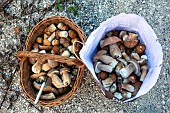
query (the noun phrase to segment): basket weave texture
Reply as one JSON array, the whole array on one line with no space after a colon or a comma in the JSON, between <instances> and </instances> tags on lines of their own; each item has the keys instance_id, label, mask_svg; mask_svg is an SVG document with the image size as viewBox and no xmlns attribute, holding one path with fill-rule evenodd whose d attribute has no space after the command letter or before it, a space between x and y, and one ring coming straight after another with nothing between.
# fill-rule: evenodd
<instances>
[{"instance_id":1,"label":"basket weave texture","mask_svg":"<svg viewBox=\"0 0 170 113\"><path fill-rule=\"evenodd\" d=\"M37 93L33 87L33 82L30 78L31 70L31 66L28 60L29 57L36 58L40 61L44 62L43 61L48 59L56 61L62 63L66 63L75 65L78 67L78 71L76 79L74 85L71 90L68 93L61 96L59 96L55 99L51 100L39 100L38 103L39 106L49 107L56 106L62 103L67 100L75 94L80 86L85 66L84 65L80 60L76 59L69 58L60 56L59 55L49 54L36 53L30 52L33 44L38 36L43 34L43 30L49 25L61 22L68 26L72 29L76 31L82 43L84 43L86 38L83 32L77 24L76 24L71 20L65 17L59 16L52 16L54 17L47 18L41 21L36 25L33 28L30 32L28 36L26 41L24 50L17 53L17 56L20 60L20 84L22 89L25 96L33 102L35 101L36 95Z\"/></svg>"}]
</instances>

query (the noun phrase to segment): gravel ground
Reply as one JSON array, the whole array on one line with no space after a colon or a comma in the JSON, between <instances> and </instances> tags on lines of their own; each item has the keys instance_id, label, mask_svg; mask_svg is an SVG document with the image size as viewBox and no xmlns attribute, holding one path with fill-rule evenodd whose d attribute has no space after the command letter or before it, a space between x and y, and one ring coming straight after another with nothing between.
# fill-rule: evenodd
<instances>
[{"instance_id":1,"label":"gravel ground","mask_svg":"<svg viewBox=\"0 0 170 113\"><path fill-rule=\"evenodd\" d=\"M14 0L3 9L5 12L4 14L2 10L0 12L0 76L0 103L3 99L6 91L7 86L11 83L7 96L0 110L1 113L38 113L41 109L45 113L102 113L170 113L170 67L170 21L170 6L169 8L170 0L145 0L147 1L141 0L96 0L92 1L88 0L77 0L73 2L75 3L69 1L65 6L65 10L68 5L78 5L78 14L75 16L71 13L64 11L58 11L53 8L49 10L45 10L45 15L42 10L47 7L48 7L54 3L54 0L40 0L40 3L38 5L38 0L35 0L33 7L31 9L31 0ZM81 87L78 91L72 98L60 105L55 107L49 108L41 108L36 106L34 107L24 96L21 92L21 89L19 85L19 79L18 68L14 65L18 65L18 61L15 56L18 50L22 49L27 35L28 29L25 29L29 27L31 28L42 19L51 16L56 15L60 15L68 17L75 21L84 31L87 37L89 36L92 31L98 27L101 22L109 18L122 12L127 13L134 13L143 16L151 26L155 32L161 44L163 49L164 57L163 67L161 71L160 76L156 84L148 93L144 95L132 102L126 103L118 103L112 100L106 99L101 93L99 88L90 74L85 74L83 78ZM18 33L12 29L16 27L20 27L21 28L19 33ZM14 73L15 69L18 72ZM30 11L32 15L30 18ZM11 82L11 78L13 78Z\"/></svg>"}]
</instances>

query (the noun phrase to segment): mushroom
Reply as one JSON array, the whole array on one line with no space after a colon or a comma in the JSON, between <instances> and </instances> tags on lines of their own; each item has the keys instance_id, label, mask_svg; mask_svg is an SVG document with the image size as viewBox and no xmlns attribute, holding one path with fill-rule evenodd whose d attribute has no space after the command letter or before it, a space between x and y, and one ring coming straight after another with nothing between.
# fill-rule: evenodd
<instances>
[{"instance_id":1,"label":"mushroom","mask_svg":"<svg viewBox=\"0 0 170 113\"><path fill-rule=\"evenodd\" d=\"M112 93L113 93L117 90L117 86L116 83L113 83L111 86L109 91Z\"/></svg>"},{"instance_id":2,"label":"mushroom","mask_svg":"<svg viewBox=\"0 0 170 113\"><path fill-rule=\"evenodd\" d=\"M48 27L48 31L52 33L57 29L55 25L53 24L52 24Z\"/></svg>"},{"instance_id":3,"label":"mushroom","mask_svg":"<svg viewBox=\"0 0 170 113\"><path fill-rule=\"evenodd\" d=\"M41 71L42 65L39 61L35 61L37 62L32 66L32 72L36 73L40 73Z\"/></svg>"},{"instance_id":4,"label":"mushroom","mask_svg":"<svg viewBox=\"0 0 170 113\"><path fill-rule=\"evenodd\" d=\"M134 48L139 42L139 40L137 39L133 40L124 40L124 46L128 48Z\"/></svg>"},{"instance_id":5,"label":"mushroom","mask_svg":"<svg viewBox=\"0 0 170 113\"><path fill-rule=\"evenodd\" d=\"M68 36L68 32L66 31L58 31L58 36L60 37L67 38Z\"/></svg>"},{"instance_id":6,"label":"mushroom","mask_svg":"<svg viewBox=\"0 0 170 113\"><path fill-rule=\"evenodd\" d=\"M139 65L145 65L147 61L147 59L148 59L146 55L142 55L139 61L138 60Z\"/></svg>"},{"instance_id":7,"label":"mushroom","mask_svg":"<svg viewBox=\"0 0 170 113\"><path fill-rule=\"evenodd\" d=\"M121 58L117 58L118 61L122 62L124 66L127 66L128 63L123 59Z\"/></svg>"},{"instance_id":8,"label":"mushroom","mask_svg":"<svg viewBox=\"0 0 170 113\"><path fill-rule=\"evenodd\" d=\"M104 80L102 80L103 87L108 91L109 91L111 85L113 84L114 80L110 77L109 77Z\"/></svg>"},{"instance_id":9,"label":"mushroom","mask_svg":"<svg viewBox=\"0 0 170 113\"><path fill-rule=\"evenodd\" d=\"M136 81L136 75L132 73L128 78L128 79L131 83L135 83Z\"/></svg>"},{"instance_id":10,"label":"mushroom","mask_svg":"<svg viewBox=\"0 0 170 113\"><path fill-rule=\"evenodd\" d=\"M133 51L131 54L131 58L136 60L139 61L140 60L140 56L138 55L139 54Z\"/></svg>"},{"instance_id":11,"label":"mushroom","mask_svg":"<svg viewBox=\"0 0 170 113\"><path fill-rule=\"evenodd\" d=\"M62 56L69 57L70 56L70 52L67 50L66 50L60 55Z\"/></svg>"},{"instance_id":12,"label":"mushroom","mask_svg":"<svg viewBox=\"0 0 170 113\"><path fill-rule=\"evenodd\" d=\"M132 93L127 91L123 91L121 92L123 97L125 98L123 99L128 99L132 97Z\"/></svg>"},{"instance_id":13,"label":"mushroom","mask_svg":"<svg viewBox=\"0 0 170 113\"><path fill-rule=\"evenodd\" d=\"M120 73L123 78L127 78L131 73L135 71L135 74L138 74L140 70L140 67L136 60L130 60L129 62L131 63L120 70Z\"/></svg>"},{"instance_id":14,"label":"mushroom","mask_svg":"<svg viewBox=\"0 0 170 113\"><path fill-rule=\"evenodd\" d=\"M78 38L75 38L71 39L71 41L72 45L75 41L79 41L79 39Z\"/></svg>"},{"instance_id":15,"label":"mushroom","mask_svg":"<svg viewBox=\"0 0 170 113\"><path fill-rule=\"evenodd\" d=\"M58 76L59 75L59 71L55 70L56 69L51 69L47 74L47 76L51 77L52 83L56 88L60 88L64 87L64 85L62 81Z\"/></svg>"},{"instance_id":16,"label":"mushroom","mask_svg":"<svg viewBox=\"0 0 170 113\"><path fill-rule=\"evenodd\" d=\"M141 55L145 52L146 46L143 44L139 44L135 47L135 51L139 54Z\"/></svg>"},{"instance_id":17,"label":"mushroom","mask_svg":"<svg viewBox=\"0 0 170 113\"><path fill-rule=\"evenodd\" d=\"M77 68L73 68L72 71L71 71L73 76L76 76L78 72L78 69Z\"/></svg>"},{"instance_id":18,"label":"mushroom","mask_svg":"<svg viewBox=\"0 0 170 113\"><path fill-rule=\"evenodd\" d=\"M45 34L49 36L51 33L48 28L45 28L44 31ZM45 37L44 39L46 39Z\"/></svg>"},{"instance_id":19,"label":"mushroom","mask_svg":"<svg viewBox=\"0 0 170 113\"><path fill-rule=\"evenodd\" d=\"M55 68L55 67L59 66L59 63L53 60L47 60L48 63L51 68Z\"/></svg>"},{"instance_id":20,"label":"mushroom","mask_svg":"<svg viewBox=\"0 0 170 113\"><path fill-rule=\"evenodd\" d=\"M106 36L109 37L113 36L113 32L111 31L109 32L108 33L107 31Z\"/></svg>"},{"instance_id":21,"label":"mushroom","mask_svg":"<svg viewBox=\"0 0 170 113\"><path fill-rule=\"evenodd\" d=\"M38 52L39 50L39 44L38 43L34 43L33 46L33 50L30 51L32 52Z\"/></svg>"},{"instance_id":22,"label":"mushroom","mask_svg":"<svg viewBox=\"0 0 170 113\"><path fill-rule=\"evenodd\" d=\"M114 95L115 98L119 99L119 100L123 98L122 94L118 92L115 92Z\"/></svg>"},{"instance_id":23,"label":"mushroom","mask_svg":"<svg viewBox=\"0 0 170 113\"><path fill-rule=\"evenodd\" d=\"M129 62L130 58L125 52L124 50L122 53L122 55L127 62L128 60Z\"/></svg>"},{"instance_id":24,"label":"mushroom","mask_svg":"<svg viewBox=\"0 0 170 113\"><path fill-rule=\"evenodd\" d=\"M61 30L68 30L68 27L63 23L58 23L57 27Z\"/></svg>"},{"instance_id":25,"label":"mushroom","mask_svg":"<svg viewBox=\"0 0 170 113\"><path fill-rule=\"evenodd\" d=\"M73 45L69 46L66 48L73 54L74 54Z\"/></svg>"},{"instance_id":26,"label":"mushroom","mask_svg":"<svg viewBox=\"0 0 170 113\"><path fill-rule=\"evenodd\" d=\"M128 48L134 48L139 42L139 40L137 38L137 34L129 33L129 36L128 37L124 37L123 39L124 43L124 46Z\"/></svg>"},{"instance_id":27,"label":"mushroom","mask_svg":"<svg viewBox=\"0 0 170 113\"><path fill-rule=\"evenodd\" d=\"M141 74L140 81L142 81L143 82L147 74L149 67L148 65L144 65L141 67L142 73Z\"/></svg>"},{"instance_id":28,"label":"mushroom","mask_svg":"<svg viewBox=\"0 0 170 113\"><path fill-rule=\"evenodd\" d=\"M54 46L58 46L60 42L58 41L60 40L54 39L52 42L53 47Z\"/></svg>"},{"instance_id":29,"label":"mushroom","mask_svg":"<svg viewBox=\"0 0 170 113\"><path fill-rule=\"evenodd\" d=\"M74 38L78 37L77 36L76 32L73 30L69 30L68 33L69 33L69 37Z\"/></svg>"},{"instance_id":30,"label":"mushroom","mask_svg":"<svg viewBox=\"0 0 170 113\"><path fill-rule=\"evenodd\" d=\"M50 41L48 39L44 39L43 42L44 45L49 46L51 45Z\"/></svg>"},{"instance_id":31,"label":"mushroom","mask_svg":"<svg viewBox=\"0 0 170 113\"><path fill-rule=\"evenodd\" d=\"M125 31L121 31L119 35L119 38L123 39L124 37L128 37L127 32Z\"/></svg>"},{"instance_id":32,"label":"mushroom","mask_svg":"<svg viewBox=\"0 0 170 113\"><path fill-rule=\"evenodd\" d=\"M37 74L33 74L29 77L32 79L38 78L38 77L46 75L46 73L45 72L41 72Z\"/></svg>"},{"instance_id":33,"label":"mushroom","mask_svg":"<svg viewBox=\"0 0 170 113\"><path fill-rule=\"evenodd\" d=\"M117 36L118 38L119 34L119 31L117 30L113 30L115 31L111 31L113 32L113 36Z\"/></svg>"},{"instance_id":34,"label":"mushroom","mask_svg":"<svg viewBox=\"0 0 170 113\"><path fill-rule=\"evenodd\" d=\"M69 46L71 44L66 40L63 44L63 45L65 48Z\"/></svg>"},{"instance_id":35,"label":"mushroom","mask_svg":"<svg viewBox=\"0 0 170 113\"><path fill-rule=\"evenodd\" d=\"M47 39L49 36L46 34L44 34L44 39Z\"/></svg>"},{"instance_id":36,"label":"mushroom","mask_svg":"<svg viewBox=\"0 0 170 113\"><path fill-rule=\"evenodd\" d=\"M130 82L128 78L123 78L123 84L128 84Z\"/></svg>"},{"instance_id":37,"label":"mushroom","mask_svg":"<svg viewBox=\"0 0 170 113\"><path fill-rule=\"evenodd\" d=\"M42 70L44 71L48 71L52 68L51 67L48 62L42 65Z\"/></svg>"},{"instance_id":38,"label":"mushroom","mask_svg":"<svg viewBox=\"0 0 170 113\"><path fill-rule=\"evenodd\" d=\"M137 39L138 35L135 33L129 33L128 38L130 40L132 40Z\"/></svg>"},{"instance_id":39,"label":"mushroom","mask_svg":"<svg viewBox=\"0 0 170 113\"><path fill-rule=\"evenodd\" d=\"M134 86L133 86L129 84L121 84L122 88L123 89L124 89L130 92L134 92L135 90Z\"/></svg>"},{"instance_id":40,"label":"mushroom","mask_svg":"<svg viewBox=\"0 0 170 113\"><path fill-rule=\"evenodd\" d=\"M43 95L42 96L41 94L40 99L48 100L55 99L56 98L54 94L55 93L48 93Z\"/></svg>"},{"instance_id":41,"label":"mushroom","mask_svg":"<svg viewBox=\"0 0 170 113\"><path fill-rule=\"evenodd\" d=\"M113 71L113 67L109 65L102 64L101 62L97 62L96 64L95 62L95 72L98 73L102 71L105 71L111 73Z\"/></svg>"},{"instance_id":42,"label":"mushroom","mask_svg":"<svg viewBox=\"0 0 170 113\"><path fill-rule=\"evenodd\" d=\"M50 37L49 36L47 40L50 42L55 38L55 32L53 32Z\"/></svg>"},{"instance_id":43,"label":"mushroom","mask_svg":"<svg viewBox=\"0 0 170 113\"><path fill-rule=\"evenodd\" d=\"M106 55L107 53L107 51L105 50L100 50L100 52L99 50L93 58L93 61L95 64L102 55Z\"/></svg>"},{"instance_id":44,"label":"mushroom","mask_svg":"<svg viewBox=\"0 0 170 113\"><path fill-rule=\"evenodd\" d=\"M36 43L42 44L43 42L43 41L42 37L37 37L36 41L38 42Z\"/></svg>"},{"instance_id":45,"label":"mushroom","mask_svg":"<svg viewBox=\"0 0 170 113\"><path fill-rule=\"evenodd\" d=\"M45 50L48 51L52 49L52 47L50 46L45 46L39 45L39 47L41 50Z\"/></svg>"},{"instance_id":46,"label":"mushroom","mask_svg":"<svg viewBox=\"0 0 170 113\"><path fill-rule=\"evenodd\" d=\"M139 80L137 83L136 81L133 85L132 83L133 87L134 85L135 91L131 94L135 96L139 90L142 84Z\"/></svg>"},{"instance_id":47,"label":"mushroom","mask_svg":"<svg viewBox=\"0 0 170 113\"><path fill-rule=\"evenodd\" d=\"M102 70L99 74L98 72L98 78L102 80L106 79L107 77L107 73L103 71Z\"/></svg>"},{"instance_id":48,"label":"mushroom","mask_svg":"<svg viewBox=\"0 0 170 113\"><path fill-rule=\"evenodd\" d=\"M115 36L111 36L113 37L106 38L103 43L102 45L101 43L101 48L105 47L105 46L109 45L110 53L113 58L117 57L116 58L118 57L119 59L122 55L120 50L117 44L115 43L121 41L122 40Z\"/></svg>"},{"instance_id":49,"label":"mushroom","mask_svg":"<svg viewBox=\"0 0 170 113\"><path fill-rule=\"evenodd\" d=\"M71 79L68 73L68 69L66 68L61 68L60 71L60 73L62 76L63 83L65 87L69 85L71 81Z\"/></svg>"},{"instance_id":50,"label":"mushroom","mask_svg":"<svg viewBox=\"0 0 170 113\"><path fill-rule=\"evenodd\" d=\"M100 60L104 63L109 65L113 67L114 69L115 67L118 63L116 60L111 57L107 55L103 55L98 59Z\"/></svg>"},{"instance_id":51,"label":"mushroom","mask_svg":"<svg viewBox=\"0 0 170 113\"><path fill-rule=\"evenodd\" d=\"M57 54L60 50L58 46L53 46L51 52L53 54Z\"/></svg>"},{"instance_id":52,"label":"mushroom","mask_svg":"<svg viewBox=\"0 0 170 113\"><path fill-rule=\"evenodd\" d=\"M46 53L46 51L45 50L41 50L41 51L38 52L40 53Z\"/></svg>"},{"instance_id":53,"label":"mushroom","mask_svg":"<svg viewBox=\"0 0 170 113\"><path fill-rule=\"evenodd\" d=\"M57 95L60 93L54 88L53 87L46 84L43 89L44 92L52 92L56 94ZM33 83L34 87L38 90L40 90L42 84L40 84L35 81Z\"/></svg>"},{"instance_id":54,"label":"mushroom","mask_svg":"<svg viewBox=\"0 0 170 113\"><path fill-rule=\"evenodd\" d=\"M41 83L45 81L46 77L43 75L44 76L40 76L36 78L36 82Z\"/></svg>"},{"instance_id":55,"label":"mushroom","mask_svg":"<svg viewBox=\"0 0 170 113\"><path fill-rule=\"evenodd\" d=\"M115 70L116 74L120 75L120 71L124 66L125 65L121 62L119 62L116 67Z\"/></svg>"}]
</instances>

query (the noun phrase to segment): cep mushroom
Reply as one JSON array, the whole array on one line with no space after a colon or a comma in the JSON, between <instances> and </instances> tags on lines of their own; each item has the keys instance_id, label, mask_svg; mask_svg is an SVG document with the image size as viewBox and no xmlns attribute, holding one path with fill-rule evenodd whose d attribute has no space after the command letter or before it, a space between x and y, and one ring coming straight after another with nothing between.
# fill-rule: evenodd
<instances>
[{"instance_id":1,"label":"cep mushroom","mask_svg":"<svg viewBox=\"0 0 170 113\"><path fill-rule=\"evenodd\" d=\"M52 92L56 94L57 95L60 93L54 88L53 87L46 84L43 89L44 92ZM40 90L42 84L40 84L35 81L33 83L34 87L38 90Z\"/></svg>"},{"instance_id":2,"label":"cep mushroom","mask_svg":"<svg viewBox=\"0 0 170 113\"><path fill-rule=\"evenodd\" d=\"M142 55L139 61L138 60L139 65L145 65L147 61L147 59L148 59L146 55Z\"/></svg>"},{"instance_id":3,"label":"cep mushroom","mask_svg":"<svg viewBox=\"0 0 170 113\"><path fill-rule=\"evenodd\" d=\"M113 67L114 69L115 67L118 63L118 61L111 57L107 55L103 55L98 59L104 63L109 65Z\"/></svg>"},{"instance_id":4,"label":"cep mushroom","mask_svg":"<svg viewBox=\"0 0 170 113\"><path fill-rule=\"evenodd\" d=\"M129 84L122 84L121 87L122 85L122 89L124 89L130 92L134 92L135 90L134 86L133 86Z\"/></svg>"},{"instance_id":5,"label":"cep mushroom","mask_svg":"<svg viewBox=\"0 0 170 113\"><path fill-rule=\"evenodd\" d=\"M113 77L109 77L104 80L102 80L102 83L105 89L108 91L110 90L110 86L113 84L114 80L111 78Z\"/></svg>"},{"instance_id":6,"label":"cep mushroom","mask_svg":"<svg viewBox=\"0 0 170 113\"><path fill-rule=\"evenodd\" d=\"M135 71L135 74L138 74L140 70L140 67L136 60L133 60L133 59L129 61L131 63L120 70L120 73L123 78L127 78L131 73Z\"/></svg>"},{"instance_id":7,"label":"cep mushroom","mask_svg":"<svg viewBox=\"0 0 170 113\"><path fill-rule=\"evenodd\" d=\"M95 64L102 55L106 55L107 53L107 51L105 50L100 50L100 52L99 50L93 58L93 61Z\"/></svg>"},{"instance_id":8,"label":"cep mushroom","mask_svg":"<svg viewBox=\"0 0 170 113\"><path fill-rule=\"evenodd\" d=\"M71 83L71 79L68 73L68 69L66 68L61 68L60 71L60 73L62 76L63 83L65 87L67 86Z\"/></svg>"},{"instance_id":9,"label":"cep mushroom","mask_svg":"<svg viewBox=\"0 0 170 113\"><path fill-rule=\"evenodd\" d=\"M64 85L62 81L58 76L59 75L59 71L54 69L51 69L47 74L47 76L51 77L52 83L56 88L60 88L64 87Z\"/></svg>"},{"instance_id":10,"label":"cep mushroom","mask_svg":"<svg viewBox=\"0 0 170 113\"><path fill-rule=\"evenodd\" d=\"M108 45L109 45L110 53L113 58L118 58L122 57L121 51L120 50L117 44L116 43L120 41L121 41L121 39L115 36L111 36L113 37L106 38L101 45L101 49L102 48Z\"/></svg>"},{"instance_id":11,"label":"cep mushroom","mask_svg":"<svg viewBox=\"0 0 170 113\"><path fill-rule=\"evenodd\" d=\"M42 64L41 65L40 61L38 61L32 66L32 70L34 73L38 73L37 74L41 72Z\"/></svg>"},{"instance_id":12,"label":"cep mushroom","mask_svg":"<svg viewBox=\"0 0 170 113\"><path fill-rule=\"evenodd\" d=\"M140 60L140 56L138 55L139 54L133 51L131 54L131 58L136 60L139 61Z\"/></svg>"},{"instance_id":13,"label":"cep mushroom","mask_svg":"<svg viewBox=\"0 0 170 113\"><path fill-rule=\"evenodd\" d=\"M132 33L131 34L130 32L128 37L124 37L123 39L124 43L124 46L128 48L134 48L139 42L138 38L137 40L137 35Z\"/></svg>"},{"instance_id":14,"label":"cep mushroom","mask_svg":"<svg viewBox=\"0 0 170 113\"><path fill-rule=\"evenodd\" d=\"M142 73L141 74L140 81L142 81L143 82L147 74L149 67L150 66L144 65L141 67Z\"/></svg>"},{"instance_id":15,"label":"cep mushroom","mask_svg":"<svg viewBox=\"0 0 170 113\"><path fill-rule=\"evenodd\" d=\"M42 96L41 94L40 99L48 100L55 99L56 98L54 94L55 93L48 93L43 95Z\"/></svg>"},{"instance_id":16,"label":"cep mushroom","mask_svg":"<svg viewBox=\"0 0 170 113\"><path fill-rule=\"evenodd\" d=\"M109 65L103 64L100 62L96 62L98 63L95 63L94 67L95 65L95 71L96 73L100 73L101 71L105 71L111 73L113 71L113 67Z\"/></svg>"},{"instance_id":17,"label":"cep mushroom","mask_svg":"<svg viewBox=\"0 0 170 113\"><path fill-rule=\"evenodd\" d=\"M146 46L143 44L139 44L135 47L135 51L139 54L141 55L145 52Z\"/></svg>"}]
</instances>

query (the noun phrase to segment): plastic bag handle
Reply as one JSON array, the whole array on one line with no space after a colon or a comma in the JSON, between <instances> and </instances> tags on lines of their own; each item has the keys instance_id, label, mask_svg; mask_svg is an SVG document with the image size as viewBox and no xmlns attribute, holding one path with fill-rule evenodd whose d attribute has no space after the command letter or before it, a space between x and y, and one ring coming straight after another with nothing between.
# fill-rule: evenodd
<instances>
[{"instance_id":1,"label":"plastic bag handle","mask_svg":"<svg viewBox=\"0 0 170 113\"><path fill-rule=\"evenodd\" d=\"M83 45L83 46L85 45L81 42L76 40L76 41L73 42L73 53L78 60L82 61L81 58L79 58L77 54L75 52L75 43L79 43Z\"/></svg>"}]
</instances>

